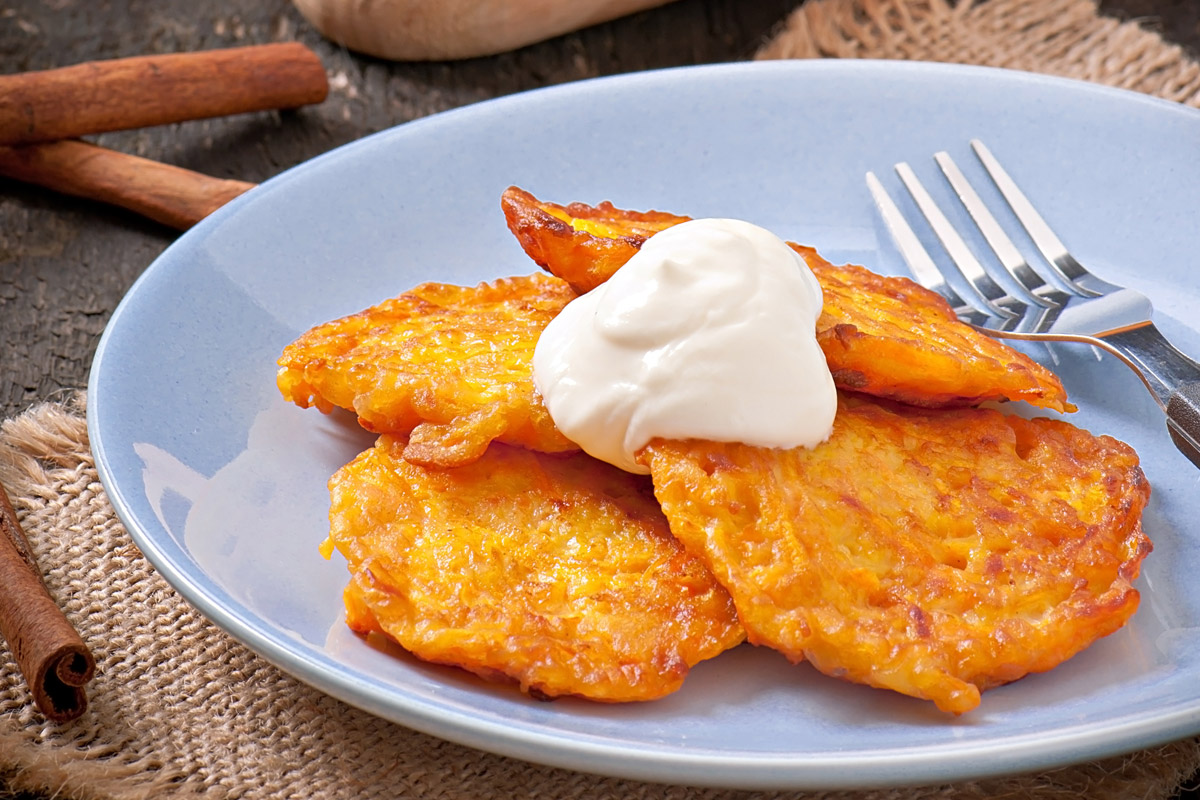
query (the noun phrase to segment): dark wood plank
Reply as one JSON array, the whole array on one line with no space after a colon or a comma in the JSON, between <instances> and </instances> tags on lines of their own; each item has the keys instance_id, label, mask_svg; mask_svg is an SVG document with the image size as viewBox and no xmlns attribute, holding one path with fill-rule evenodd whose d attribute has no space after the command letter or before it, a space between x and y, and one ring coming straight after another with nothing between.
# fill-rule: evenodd
<instances>
[{"instance_id":1,"label":"dark wood plank","mask_svg":"<svg viewBox=\"0 0 1200 800\"><path fill-rule=\"evenodd\" d=\"M1137 20L1140 25L1164 36L1167 40L1182 45L1192 56L1200 56L1200 4L1193 0L1100 0L1099 7L1102 12L1122 20Z\"/></svg>"}]
</instances>

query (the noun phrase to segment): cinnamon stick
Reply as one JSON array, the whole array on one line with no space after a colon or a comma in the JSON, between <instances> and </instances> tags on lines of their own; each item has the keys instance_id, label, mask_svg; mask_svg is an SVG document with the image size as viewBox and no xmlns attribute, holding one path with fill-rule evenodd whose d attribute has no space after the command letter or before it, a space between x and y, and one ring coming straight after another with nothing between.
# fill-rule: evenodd
<instances>
[{"instance_id":1,"label":"cinnamon stick","mask_svg":"<svg viewBox=\"0 0 1200 800\"><path fill-rule=\"evenodd\" d=\"M112 150L76 140L66 140L49 143L0 148L0 175L39 185L63 193L117 205L179 230L185 230L221 206L253 187L253 183L215 178L201 173Z\"/></svg>"},{"instance_id":2,"label":"cinnamon stick","mask_svg":"<svg viewBox=\"0 0 1200 800\"><path fill-rule=\"evenodd\" d=\"M87 702L84 687L94 676L95 664L92 654L48 593L26 537L4 488L0 485L0 633L7 642L40 710L49 719L60 722L75 719L86 710Z\"/></svg>"},{"instance_id":3,"label":"cinnamon stick","mask_svg":"<svg viewBox=\"0 0 1200 800\"><path fill-rule=\"evenodd\" d=\"M61 68L0 76L0 145L27 144L74 138L91 134L269 109L287 109L324 101L329 89L324 69L317 55L300 43L281 43L187 53L145 56L90 62Z\"/></svg>"}]
</instances>

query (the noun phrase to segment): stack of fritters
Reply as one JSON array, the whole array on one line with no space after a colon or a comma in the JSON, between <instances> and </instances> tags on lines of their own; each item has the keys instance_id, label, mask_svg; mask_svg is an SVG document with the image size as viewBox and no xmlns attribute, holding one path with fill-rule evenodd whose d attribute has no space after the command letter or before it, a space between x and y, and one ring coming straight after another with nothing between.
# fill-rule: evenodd
<instances>
[{"instance_id":1,"label":"stack of fritters","mask_svg":"<svg viewBox=\"0 0 1200 800\"><path fill-rule=\"evenodd\" d=\"M1125 623L1138 605L1133 581L1150 545L1139 524L1150 491L1131 447L1057 420L1023 418L975 407L984 400L1019 400L1058 411L1073 410L1057 377L1036 362L958 321L944 300L906 279L878 276L858 266L834 267L809 248L795 245L822 285L825 305L816 332L841 395L830 440L812 449L781 450L695 440L651 442L639 455L651 471L655 501L645 480L585 456L554 427L533 386L532 352L543 327L569 300L607 280L654 233L688 219L665 213L546 203L514 187L501 198L508 224L530 257L555 276L509 278L471 288L426 284L364 312L314 328L283 351L278 380L285 397L303 406L351 408L366 428L386 435L332 479L331 541L351 562L346 618L355 631L384 633L421 658L515 680L538 696L577 695L611 701L655 698L678 688L689 667L747 638L838 677L930 700L956 714L977 706L981 690L1054 666Z\"/></svg>"}]
</instances>

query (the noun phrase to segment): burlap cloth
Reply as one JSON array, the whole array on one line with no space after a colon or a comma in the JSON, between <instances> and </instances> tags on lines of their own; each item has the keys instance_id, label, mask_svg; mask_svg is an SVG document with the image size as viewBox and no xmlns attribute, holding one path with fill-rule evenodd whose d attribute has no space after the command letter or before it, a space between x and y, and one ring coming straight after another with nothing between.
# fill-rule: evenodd
<instances>
[{"instance_id":1,"label":"burlap cloth","mask_svg":"<svg viewBox=\"0 0 1200 800\"><path fill-rule=\"evenodd\" d=\"M90 687L91 708L81 720L60 726L46 722L34 708L6 648L0 645L0 774L11 787L72 798L183 797L203 792L216 797L332 797L485 800L489 798L819 798L1166 798L1200 769L1200 740L1189 740L1134 754L1034 775L922 788L853 793L763 794L673 787L596 777L489 755L414 732L347 707L283 674L215 628L178 596L145 561L117 519L98 480L86 436L84 398L80 396L37 407L0 425L0 481L8 486L54 594L96 653L99 675ZM1093 0L996 0L952 6L940 0L810 0L785 21L759 57L868 57L955 61L1040 71L1135 89L1193 105L1200 104L1200 66L1150 32L1097 15Z\"/></svg>"}]
</instances>

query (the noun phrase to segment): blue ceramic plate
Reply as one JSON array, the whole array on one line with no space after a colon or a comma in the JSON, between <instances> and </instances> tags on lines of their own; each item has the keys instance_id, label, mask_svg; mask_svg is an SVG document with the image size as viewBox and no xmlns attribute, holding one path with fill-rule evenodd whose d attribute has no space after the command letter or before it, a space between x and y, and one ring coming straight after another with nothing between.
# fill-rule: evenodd
<instances>
[{"instance_id":1,"label":"blue ceramic plate","mask_svg":"<svg viewBox=\"0 0 1200 800\"><path fill-rule=\"evenodd\" d=\"M814 244L828 257L903 275L903 266L869 199L863 173L873 169L898 193L890 165L908 159L944 199L930 155L945 148L980 179L968 139L984 138L1084 263L1107 279L1141 289L1155 300L1160 328L1186 350L1200 354L1200 225L1195 224L1200 183L1200 113L1140 95L1014 72L910 63L829 61L746 64L661 71L577 83L474 105L376 134L288 171L230 204L185 235L150 266L116 311L99 347L90 382L89 430L103 483L137 544L175 588L220 626L280 667L338 698L398 723L478 748L563 767L642 779L748 788L864 787L940 781L1045 768L1131 750L1200 732L1200 473L1170 445L1160 411L1127 368L1079 347L1029 351L1055 364L1078 406L1077 425L1116 435L1138 448L1155 493L1143 521L1156 546L1138 583L1145 599L1132 624L1054 671L988 692L978 710L955 720L918 701L833 680L748 645L701 665L676 695L655 703L619 706L535 701L459 672L372 649L346 631L340 617L345 564L323 561L316 548L326 534L327 477L372 441L345 415L323 415L285 405L274 386L275 357L301 331L431 280L466 283L535 271L505 227L497 198L512 183L553 201L613 201L621 207L753 220L790 240Z\"/></svg>"}]
</instances>

